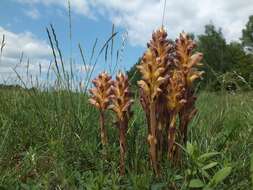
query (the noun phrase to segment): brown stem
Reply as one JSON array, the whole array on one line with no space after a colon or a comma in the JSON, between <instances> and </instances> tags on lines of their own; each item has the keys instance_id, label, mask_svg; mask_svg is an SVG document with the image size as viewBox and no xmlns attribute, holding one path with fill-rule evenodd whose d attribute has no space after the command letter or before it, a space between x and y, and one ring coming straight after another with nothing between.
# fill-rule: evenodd
<instances>
[{"instance_id":1,"label":"brown stem","mask_svg":"<svg viewBox=\"0 0 253 190\"><path fill-rule=\"evenodd\" d=\"M105 118L104 113L102 110L100 113L100 126L101 138L101 142L103 146L107 145L108 144L108 140L107 133L105 126Z\"/></svg>"},{"instance_id":2,"label":"brown stem","mask_svg":"<svg viewBox=\"0 0 253 190\"><path fill-rule=\"evenodd\" d=\"M156 119L156 115L155 110L156 112L156 106L155 102L151 102L150 105L150 133L148 139L148 140L150 144L150 150L151 160L154 171L157 177L159 174L157 162L157 156L156 143L157 145L156 132L157 128L156 123L157 125Z\"/></svg>"},{"instance_id":3,"label":"brown stem","mask_svg":"<svg viewBox=\"0 0 253 190\"><path fill-rule=\"evenodd\" d=\"M181 113L179 117L180 121L179 127L180 129L180 134L181 144L184 145L186 144L187 140L187 126L188 124L186 116L187 116L185 112L183 110L182 115Z\"/></svg>"},{"instance_id":4,"label":"brown stem","mask_svg":"<svg viewBox=\"0 0 253 190\"><path fill-rule=\"evenodd\" d=\"M173 158L175 146L174 147L175 140L176 124L176 113L172 113L171 121L170 123L168 135L168 158L172 160L172 162L174 158Z\"/></svg>"},{"instance_id":5,"label":"brown stem","mask_svg":"<svg viewBox=\"0 0 253 190\"><path fill-rule=\"evenodd\" d=\"M158 125L157 136L158 140L157 149L157 157L158 163L161 159L162 161L163 146L164 141L163 136L163 124L161 120L159 122L158 120Z\"/></svg>"},{"instance_id":6,"label":"brown stem","mask_svg":"<svg viewBox=\"0 0 253 190\"><path fill-rule=\"evenodd\" d=\"M125 162L126 146L126 132L127 122L125 121L120 121L119 128L119 135L120 151L120 174L121 176L125 175Z\"/></svg>"}]
</instances>

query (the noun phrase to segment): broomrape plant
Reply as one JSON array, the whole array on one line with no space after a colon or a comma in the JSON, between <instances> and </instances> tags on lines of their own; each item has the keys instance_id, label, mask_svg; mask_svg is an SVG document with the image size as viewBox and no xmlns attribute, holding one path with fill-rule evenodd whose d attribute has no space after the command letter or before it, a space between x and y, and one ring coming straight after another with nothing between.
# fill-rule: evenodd
<instances>
[{"instance_id":1,"label":"broomrape plant","mask_svg":"<svg viewBox=\"0 0 253 190\"><path fill-rule=\"evenodd\" d=\"M140 102L145 112L148 125L148 136L147 140L149 145L149 151L151 164L156 176L160 176L160 166L159 164L164 154L175 164L182 160L179 150L179 146L176 146L176 142L182 145L186 145L187 139L187 127L197 111L194 104L196 100L194 85L195 80L201 78L203 72L197 69L203 56L202 53L193 53L196 45L185 32L181 33L179 38L175 42L168 40L166 30L163 27L153 33L151 41L147 44L147 49L142 58L140 65L137 66L142 76L142 80L138 81L140 93ZM110 76L104 72L92 81L95 87L90 90L92 96L89 102L99 109L100 113L101 141L104 146L108 141L104 121L104 114L105 110L110 108L117 116L117 124L119 131L120 153L120 174L124 176L125 170L126 140L126 132L131 113L130 109L132 102L129 84L127 76L121 72L117 74L115 81L112 81Z\"/></svg>"},{"instance_id":2,"label":"broomrape plant","mask_svg":"<svg viewBox=\"0 0 253 190\"><path fill-rule=\"evenodd\" d=\"M119 134L120 152L120 175L124 175L125 173L125 165L126 145L126 134L128 126L129 118L130 120L131 113L130 109L133 102L130 91L129 82L127 76L120 72L121 73L117 74L116 79L113 83L112 88L111 102L110 109L112 109L115 113L117 117L117 121L116 123L119 130Z\"/></svg>"},{"instance_id":3,"label":"broomrape plant","mask_svg":"<svg viewBox=\"0 0 253 190\"><path fill-rule=\"evenodd\" d=\"M138 81L138 85L140 86L141 102L147 117L148 123L148 141L150 149L150 153L151 161L155 174L158 175L159 171L157 160L157 150L158 138L157 140L158 132L158 124L156 112L157 110L157 106L159 102L159 97L163 92L162 86L166 83L169 77L167 72L169 69L171 61L169 56L171 51L173 48L172 44L167 40L167 34L163 28L160 29L153 34L152 39L148 45L148 48L143 57L140 65L137 67L142 75L142 80ZM162 126L159 128L162 129Z\"/></svg>"},{"instance_id":4,"label":"broomrape plant","mask_svg":"<svg viewBox=\"0 0 253 190\"><path fill-rule=\"evenodd\" d=\"M90 89L91 97L89 100L89 102L93 105L99 110L100 116L100 126L101 142L103 146L107 145L108 143L107 131L105 127L105 112L108 108L110 103L111 87L111 86L113 82L111 79L111 75L110 77L106 72L102 72L99 76L92 81L94 88Z\"/></svg>"},{"instance_id":5,"label":"broomrape plant","mask_svg":"<svg viewBox=\"0 0 253 190\"><path fill-rule=\"evenodd\" d=\"M194 85L193 85L195 80L201 78L204 72L202 71L198 71L196 67L201 65L200 62L203 58L203 54L198 52L197 53L193 53L194 48L196 47L196 43L190 39L190 38L184 31L176 41L176 50L178 59L177 64L177 70L180 70L183 74L182 78L183 78L184 83L183 81L184 88L183 97L185 101L185 103L179 113L179 118L180 122L179 126L181 143L185 145L187 141L187 127L189 123L197 112L197 110L194 105L197 98L194 94L195 93L194 89Z\"/></svg>"},{"instance_id":6,"label":"broomrape plant","mask_svg":"<svg viewBox=\"0 0 253 190\"><path fill-rule=\"evenodd\" d=\"M142 75L142 80L138 81L138 85L140 86L140 100L147 117L149 134L148 139L150 150L151 163L156 175L159 175L159 166L158 162L164 151L164 146L166 147L168 158L174 162L178 161L179 153L178 147L174 145L176 141L185 146L187 139L187 126L197 111L194 105L196 98L194 95L194 81L202 76L203 72L199 71L196 69L203 56L201 53L197 53L193 54L193 51L196 46L186 33L180 34L180 38L174 43L167 39L167 34L163 26L161 29L153 33L152 39L148 45L148 49L144 54L141 63L138 67L139 70ZM179 126L177 126L177 121L179 117Z\"/></svg>"}]
</instances>

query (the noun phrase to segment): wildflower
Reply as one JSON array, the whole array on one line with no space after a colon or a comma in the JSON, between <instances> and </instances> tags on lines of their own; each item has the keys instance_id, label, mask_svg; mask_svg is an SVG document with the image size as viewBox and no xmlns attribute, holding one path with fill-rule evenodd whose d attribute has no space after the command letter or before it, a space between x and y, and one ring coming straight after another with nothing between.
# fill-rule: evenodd
<instances>
[{"instance_id":1,"label":"wildflower","mask_svg":"<svg viewBox=\"0 0 253 190\"><path fill-rule=\"evenodd\" d=\"M148 119L149 129L148 140L150 147L150 155L153 168L157 176L159 173L158 169L157 156L157 144L158 124L156 111L159 95L161 95L163 90L162 86L168 81L168 76L167 71L168 71L172 61L170 54L173 52L173 45L167 39L167 34L163 27L152 34L152 39L148 45L148 49L144 54L141 63L137 68L138 68L142 76L142 80L138 81L138 84L140 88L141 94L141 102L147 117L149 117Z\"/></svg>"},{"instance_id":2,"label":"wildflower","mask_svg":"<svg viewBox=\"0 0 253 190\"><path fill-rule=\"evenodd\" d=\"M182 144L186 144L187 138L187 127L189 123L194 116L197 112L197 108L196 110L195 105L196 98L194 95L194 83L197 79L201 78L204 72L197 69L197 66L201 66L200 62L203 58L203 54L198 52L194 53L193 52L194 48L196 48L196 44L185 32L181 33L179 39L176 40L176 49L178 60L177 65L177 69L184 73L183 77L184 81L184 89L183 98L184 98L186 102L185 103L182 107L179 113L180 126L179 124L181 142Z\"/></svg>"},{"instance_id":3,"label":"wildflower","mask_svg":"<svg viewBox=\"0 0 253 190\"><path fill-rule=\"evenodd\" d=\"M105 112L108 108L110 103L111 87L112 83L111 76L109 76L106 72L102 72L97 78L92 81L92 82L94 85L95 86L91 89L90 90L91 96L89 100L89 102L93 105L99 110L100 114L100 123L101 141L102 145L106 145L108 142L107 132L105 126Z\"/></svg>"},{"instance_id":4,"label":"wildflower","mask_svg":"<svg viewBox=\"0 0 253 190\"><path fill-rule=\"evenodd\" d=\"M120 73L117 74L116 79L113 84L112 87L111 103L110 107L115 113L117 117L117 123L119 131L120 154L120 175L124 175L125 173L125 165L126 145L126 134L128 126L129 118L130 120L131 113L130 109L133 102L130 91L129 82L127 76L120 72Z\"/></svg>"}]
</instances>

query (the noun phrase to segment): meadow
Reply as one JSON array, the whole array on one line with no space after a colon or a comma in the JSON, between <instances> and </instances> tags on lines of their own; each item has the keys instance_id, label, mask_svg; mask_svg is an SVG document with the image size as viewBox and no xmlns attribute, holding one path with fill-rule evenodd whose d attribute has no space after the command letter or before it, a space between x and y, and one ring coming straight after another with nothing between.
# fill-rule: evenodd
<instances>
[{"instance_id":1,"label":"meadow","mask_svg":"<svg viewBox=\"0 0 253 190\"><path fill-rule=\"evenodd\" d=\"M210 180L204 176L206 172L211 178L219 170L225 167L231 167L232 171L228 177L217 185L214 189L252 189L252 173L250 173L250 158L253 148L253 92L240 92L232 94L225 91L215 93L203 91L199 93L197 103L198 113L191 123L189 129L189 145L185 151L184 163L181 168L172 167L165 159L163 163L162 178L156 178L151 170L148 156L147 129L144 114L137 98L133 107L134 114L129 124L127 135L127 145L126 174L123 178L118 172L119 153L118 138L118 131L113 124L113 116L109 112L106 118L108 125L109 142L107 158L104 160L100 142L98 120L98 113L87 101L87 97L82 93L76 93L68 91L41 91L34 89L29 90L21 88L0 89L0 185L0 189L190 189L189 184L192 179L202 179L206 184ZM202 155L204 159L197 159ZM205 173L201 172L205 166Z\"/></svg>"},{"instance_id":2,"label":"meadow","mask_svg":"<svg viewBox=\"0 0 253 190\"><path fill-rule=\"evenodd\" d=\"M114 87L114 94L108 93L108 100L105 104L116 104L119 98L127 97L125 110L123 113L127 112L126 120L128 125L124 125L125 119L123 115L123 122L126 138L126 145L123 149L119 144L119 131L116 126L120 123L119 118L106 105L104 110L96 102L99 98L103 100L97 90L101 87L100 80L93 81L95 66L100 63L99 57L103 56L105 51L104 62L116 55L116 65L111 64L109 70L118 71L119 54L123 47L113 54L113 40L117 33L113 27L111 36L95 56L95 41L88 64L84 58L82 47L78 45L86 73L84 89L77 85L81 81L76 81L72 69L66 71L65 58L62 53L52 24L47 31L54 61L50 65L47 76L43 78L46 84L28 85L14 67L13 69L21 86L0 85L0 190L19 189L53 189L122 190L126 189L139 190L186 190L191 189L216 190L249 190L253 188L253 94L250 79L250 65L246 68L243 64L252 63L253 57L244 53L243 49L235 44L225 44L224 48L238 48L240 58L244 61L240 68L245 68L247 80L235 71L233 65L223 72L214 70L208 71L209 63L206 61L217 56L208 53L212 44L216 44L216 33L222 37L221 33L216 32L214 27L209 27L215 38L207 32L206 36L202 36L203 41L212 42L210 47L204 47L207 43L199 43L207 53L197 53L195 49L196 45L184 31L178 39L173 42L168 38L163 26L155 32L142 59L142 63L137 63L137 67L142 75L138 80L139 87L135 86L128 87L132 77L117 83L117 78L113 84L103 86L103 92ZM188 120L189 124L185 134L187 141L182 143L180 133L171 134L167 130L168 142L166 149L168 156L157 156L159 151L154 151L158 159L158 163L152 155L151 145L158 146L152 139L154 135L159 141L159 134L155 136L160 124L151 122L160 119L161 113L155 113L157 105L163 105L157 99L164 98L164 94L167 99L166 110L170 113L163 118L166 129L180 130L180 112L189 106L191 114L195 111L194 102L198 111ZM150 110L146 109L140 99L144 97L136 88L140 88L149 99ZM104 143L100 133L100 128L104 123L108 134L108 143ZM202 70L206 72L206 80L203 86L201 82L195 85L194 80L202 78ZM209 59L203 59L205 69L198 70L199 63L206 54ZM175 146L178 150L180 159L176 160L173 156ZM120 87L124 86L122 95L114 95L120 91L116 87L115 82ZM99 122L101 111L106 111L103 123ZM124 172L122 168L122 151L125 157ZM50 68L54 73L53 79L49 79ZM247 88L241 86L237 81L238 77ZM70 67L74 61L70 52ZM222 57L220 65L224 66L226 62ZM93 82L94 89L87 93ZM3 37L1 52L4 48L4 37ZM229 64L232 56L226 56ZM208 86L208 81L215 81L212 85ZM27 79L30 78L27 65ZM215 48L212 53L220 53ZM226 78L228 74L233 74L229 79ZM152 127L156 130L153 136ZM133 104L130 112L131 99ZM160 169L155 169L155 164ZM147 95L151 91L155 93ZM130 89L135 92L130 93Z\"/></svg>"}]
</instances>

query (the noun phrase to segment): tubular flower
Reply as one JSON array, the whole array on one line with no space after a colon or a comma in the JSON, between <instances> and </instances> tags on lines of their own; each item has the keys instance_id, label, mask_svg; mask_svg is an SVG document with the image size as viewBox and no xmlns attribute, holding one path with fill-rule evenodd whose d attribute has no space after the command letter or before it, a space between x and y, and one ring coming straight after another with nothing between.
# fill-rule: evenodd
<instances>
[{"instance_id":1,"label":"tubular flower","mask_svg":"<svg viewBox=\"0 0 253 190\"><path fill-rule=\"evenodd\" d=\"M111 77L106 72L102 72L99 76L92 81L92 82L94 86L92 89L90 89L91 96L89 100L89 102L93 105L99 110L100 114L100 123L101 141L102 145L106 145L108 142L107 132L105 126L105 117L104 119L105 110L108 109L110 101L111 89L112 82Z\"/></svg>"},{"instance_id":2,"label":"tubular flower","mask_svg":"<svg viewBox=\"0 0 253 190\"><path fill-rule=\"evenodd\" d=\"M194 95L194 88L193 84L195 80L201 78L204 72L197 69L197 66L201 65L200 62L203 58L203 54L198 52L197 53L193 53L193 51L196 46L195 42L192 40L190 38L185 32L181 33L179 39L176 40L176 49L178 61L177 64L177 69L183 72L184 76L184 89L183 98L184 98L186 102L185 103L182 107L179 113L179 117L180 123L179 127L180 131L180 135L179 135L182 141L183 142L180 143L185 144L187 140L187 127L189 123L196 113L197 109L195 108L195 104L196 98Z\"/></svg>"},{"instance_id":3,"label":"tubular flower","mask_svg":"<svg viewBox=\"0 0 253 190\"><path fill-rule=\"evenodd\" d=\"M152 39L148 45L148 49L144 54L141 63L137 68L138 68L142 76L142 80L138 81L138 84L140 88L141 96L141 100L142 106L148 118L149 130L148 141L150 145L150 155L153 168L157 176L159 174L158 170L157 159L157 141L158 125L156 113L157 101L158 98L161 94L163 90L163 86L168 80L168 71L174 58L171 56L174 51L174 47L172 43L167 39L167 34L163 27L152 34Z\"/></svg>"},{"instance_id":4,"label":"tubular flower","mask_svg":"<svg viewBox=\"0 0 253 190\"><path fill-rule=\"evenodd\" d=\"M120 175L124 175L125 173L125 165L126 145L126 134L128 126L128 123L131 113L130 109L133 102L130 91L129 82L127 76L120 72L116 77L116 79L113 84L112 89L111 102L110 109L112 109L115 113L117 117L117 122L119 130L119 134L120 152Z\"/></svg>"}]
</instances>

